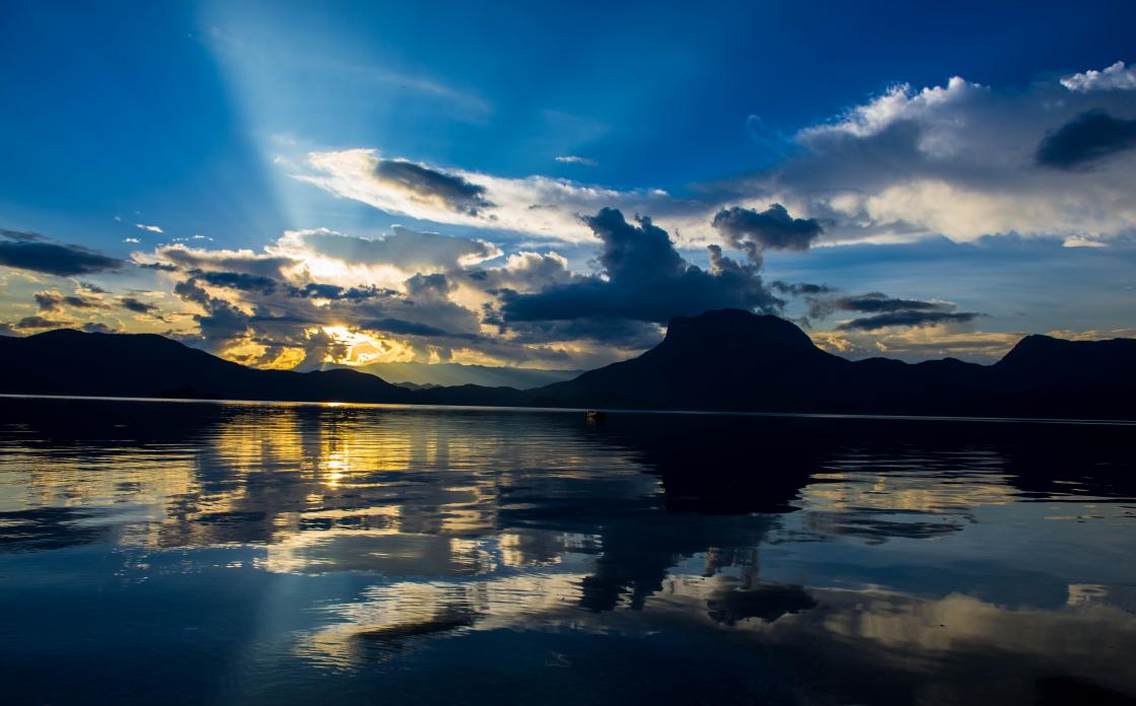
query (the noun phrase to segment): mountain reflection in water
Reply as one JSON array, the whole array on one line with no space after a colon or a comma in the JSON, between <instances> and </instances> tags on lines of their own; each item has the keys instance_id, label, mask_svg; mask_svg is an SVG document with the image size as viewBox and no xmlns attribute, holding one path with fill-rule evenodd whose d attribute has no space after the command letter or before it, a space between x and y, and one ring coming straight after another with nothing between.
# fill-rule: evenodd
<instances>
[{"instance_id":1,"label":"mountain reflection in water","mask_svg":"<svg viewBox=\"0 0 1136 706\"><path fill-rule=\"evenodd\" d=\"M87 701L278 702L282 701L516 703L1131 703L1136 693L1136 562L1136 480L1131 427L1114 426L612 413L595 425L576 412L30 400L0 399L0 666L10 704Z\"/></svg>"}]
</instances>

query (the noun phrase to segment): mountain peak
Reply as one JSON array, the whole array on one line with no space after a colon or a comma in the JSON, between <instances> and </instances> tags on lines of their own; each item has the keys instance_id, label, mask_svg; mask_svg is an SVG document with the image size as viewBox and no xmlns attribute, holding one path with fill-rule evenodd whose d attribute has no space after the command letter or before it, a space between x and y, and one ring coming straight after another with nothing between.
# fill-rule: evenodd
<instances>
[{"instance_id":1,"label":"mountain peak","mask_svg":"<svg viewBox=\"0 0 1136 706\"><path fill-rule=\"evenodd\" d=\"M781 351L788 353L807 354L819 350L805 332L791 322L773 315L761 315L739 309L717 309L694 316L675 317L670 320L666 336L661 346L681 347L696 346L702 349L728 349L744 347L759 355L764 352Z\"/></svg>"}]
</instances>

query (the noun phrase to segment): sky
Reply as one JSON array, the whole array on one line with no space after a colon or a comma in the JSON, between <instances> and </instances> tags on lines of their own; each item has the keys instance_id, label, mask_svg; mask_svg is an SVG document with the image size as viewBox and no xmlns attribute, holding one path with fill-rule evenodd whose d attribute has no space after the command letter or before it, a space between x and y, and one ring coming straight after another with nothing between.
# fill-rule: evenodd
<instances>
[{"instance_id":1,"label":"sky","mask_svg":"<svg viewBox=\"0 0 1136 706\"><path fill-rule=\"evenodd\" d=\"M612 3L61 3L5 1L0 14L0 334L27 335L55 328L160 333L243 363L276 369L409 362L581 369L629 357L660 341L669 318L727 306L780 315L800 324L819 346L849 357L997 359L1027 332L1089 339L1136 336L1136 60L1131 41L1133 3L868 3L864 2Z\"/></svg>"}]
</instances>

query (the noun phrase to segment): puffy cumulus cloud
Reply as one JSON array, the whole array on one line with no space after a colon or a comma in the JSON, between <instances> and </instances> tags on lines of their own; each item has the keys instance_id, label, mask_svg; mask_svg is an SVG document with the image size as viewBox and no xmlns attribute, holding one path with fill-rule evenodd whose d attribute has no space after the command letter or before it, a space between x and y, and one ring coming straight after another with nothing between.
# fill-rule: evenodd
<instances>
[{"instance_id":1,"label":"puffy cumulus cloud","mask_svg":"<svg viewBox=\"0 0 1136 706\"><path fill-rule=\"evenodd\" d=\"M946 85L919 89L901 85L854 107L834 121L801 129L795 139L801 149L776 167L718 186L741 204L776 201L826 225L817 242L832 244L864 241L903 242L940 234L957 241L972 241L987 235L1011 234L1062 238L1077 235L1108 239L1126 234L1136 228L1136 213L1129 186L1136 175L1136 152L1124 149L1126 121L1136 118L1136 92L1071 92L1056 81L1038 81L1023 89L1003 90L952 78ZM1064 135L1066 145L1045 141L1086 113L1106 113L1113 121ZM1086 156L1097 169L1070 171L1051 168L1054 162L1070 157L1075 161ZM1104 153L1113 155L1109 160L1094 159ZM1039 151L1054 159L1038 159Z\"/></svg>"},{"instance_id":2,"label":"puffy cumulus cloud","mask_svg":"<svg viewBox=\"0 0 1136 706\"><path fill-rule=\"evenodd\" d=\"M766 249L785 250L807 250L815 239L822 233L822 227L816 219L793 218L783 205L775 203L764 211L735 207L719 211L715 216L712 223L730 245L744 251L753 263L759 265L762 261L762 251Z\"/></svg>"},{"instance_id":3,"label":"puffy cumulus cloud","mask_svg":"<svg viewBox=\"0 0 1136 706\"><path fill-rule=\"evenodd\" d=\"M573 275L568 266L568 259L555 252L541 253L529 251L519 251L508 256L501 267L474 270L466 274L467 278L481 288L486 290L509 289L520 292L531 292L545 287L567 283L572 280Z\"/></svg>"},{"instance_id":4,"label":"puffy cumulus cloud","mask_svg":"<svg viewBox=\"0 0 1136 706\"><path fill-rule=\"evenodd\" d=\"M682 248L718 244L758 254L758 247L797 247L863 242L904 242L937 235L968 242L989 235L1112 238L1136 231L1136 206L1129 187L1136 177L1136 151L1131 150L1131 122L1136 119L1136 91L1122 90L1132 69L1121 66L1058 80L1039 80L1021 89L984 86L956 76L939 85L919 88L901 83L842 112L832 120L802 128L788 138L779 163L747 176L701 185L680 196L650 189L622 190L543 176L507 178L465 170L417 164L415 189L381 174L392 162L370 148L309 154L306 170L293 176L345 198L353 199L394 214L577 243L595 239L580 217L610 206L626 213L648 213ZM1088 164L1095 169L1068 169ZM717 213L719 228L710 227Z\"/></svg>"},{"instance_id":5,"label":"puffy cumulus cloud","mask_svg":"<svg viewBox=\"0 0 1136 706\"><path fill-rule=\"evenodd\" d=\"M425 186L413 191L403 182L386 177L387 164L415 164L397 160L385 160L372 148L310 153L307 163L310 172L293 174L295 178L317 186L341 197L356 200L387 212L440 223L519 232L542 238L572 242L586 242L592 239L591 232L581 223L579 216L612 205L633 211L682 216L694 209L701 214L706 207L676 201L664 192L652 189L623 191L538 175L522 178L506 178L465 170L416 165L420 173L436 175L425 179L439 188L428 192ZM444 191L446 196L437 195L436 191Z\"/></svg>"},{"instance_id":6,"label":"puffy cumulus cloud","mask_svg":"<svg viewBox=\"0 0 1136 706\"><path fill-rule=\"evenodd\" d=\"M829 123L806 128L799 133L798 139L809 146L822 147L848 136L856 138L869 138L882 134L900 122L918 122L926 124L919 145L925 152L934 153L949 145L940 131L955 132L958 126L952 125L950 119L943 119L945 109L963 102L987 89L956 76L950 78L945 86L926 87L915 92L909 84L904 83L893 86L884 94L864 104L852 107L836 120Z\"/></svg>"},{"instance_id":7,"label":"puffy cumulus cloud","mask_svg":"<svg viewBox=\"0 0 1136 706\"><path fill-rule=\"evenodd\" d=\"M53 242L41 234L0 228L0 265L30 271L59 276L71 276L117 270L123 266L125 262L80 246Z\"/></svg>"},{"instance_id":8,"label":"puffy cumulus cloud","mask_svg":"<svg viewBox=\"0 0 1136 706\"><path fill-rule=\"evenodd\" d=\"M1102 111L1088 111L1075 118L1044 138L1038 148L1036 158L1041 165L1063 169L1083 167L1115 154L1136 148L1136 120L1118 119Z\"/></svg>"},{"instance_id":9,"label":"puffy cumulus cloud","mask_svg":"<svg viewBox=\"0 0 1136 706\"><path fill-rule=\"evenodd\" d=\"M518 322L611 319L661 323L674 316L700 313L708 309L728 307L767 311L778 310L780 302L764 287L755 267L740 265L723 255L716 245L710 249L711 268L707 271L690 264L679 255L666 232L646 217L639 218L636 223L628 223L618 209L603 209L583 220L603 244L598 260L603 269L599 275L584 276L528 294L506 291L501 293L501 316L509 327Z\"/></svg>"},{"instance_id":10,"label":"puffy cumulus cloud","mask_svg":"<svg viewBox=\"0 0 1136 706\"><path fill-rule=\"evenodd\" d=\"M1064 87L1071 91L1086 93L1094 91L1126 90L1136 90L1136 66L1128 67L1124 61L1118 61L1102 70L1089 70L1064 77L1059 81Z\"/></svg>"}]
</instances>

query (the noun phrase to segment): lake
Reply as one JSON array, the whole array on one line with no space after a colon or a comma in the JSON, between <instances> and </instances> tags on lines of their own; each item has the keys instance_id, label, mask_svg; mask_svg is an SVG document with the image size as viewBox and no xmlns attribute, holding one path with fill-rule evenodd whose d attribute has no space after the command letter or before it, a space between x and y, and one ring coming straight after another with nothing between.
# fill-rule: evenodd
<instances>
[{"instance_id":1,"label":"lake","mask_svg":"<svg viewBox=\"0 0 1136 706\"><path fill-rule=\"evenodd\" d=\"M693 704L1121 704L1136 700L1136 427L1123 425L614 413L590 423L581 412L0 398L0 672L4 703L198 703Z\"/></svg>"}]
</instances>

